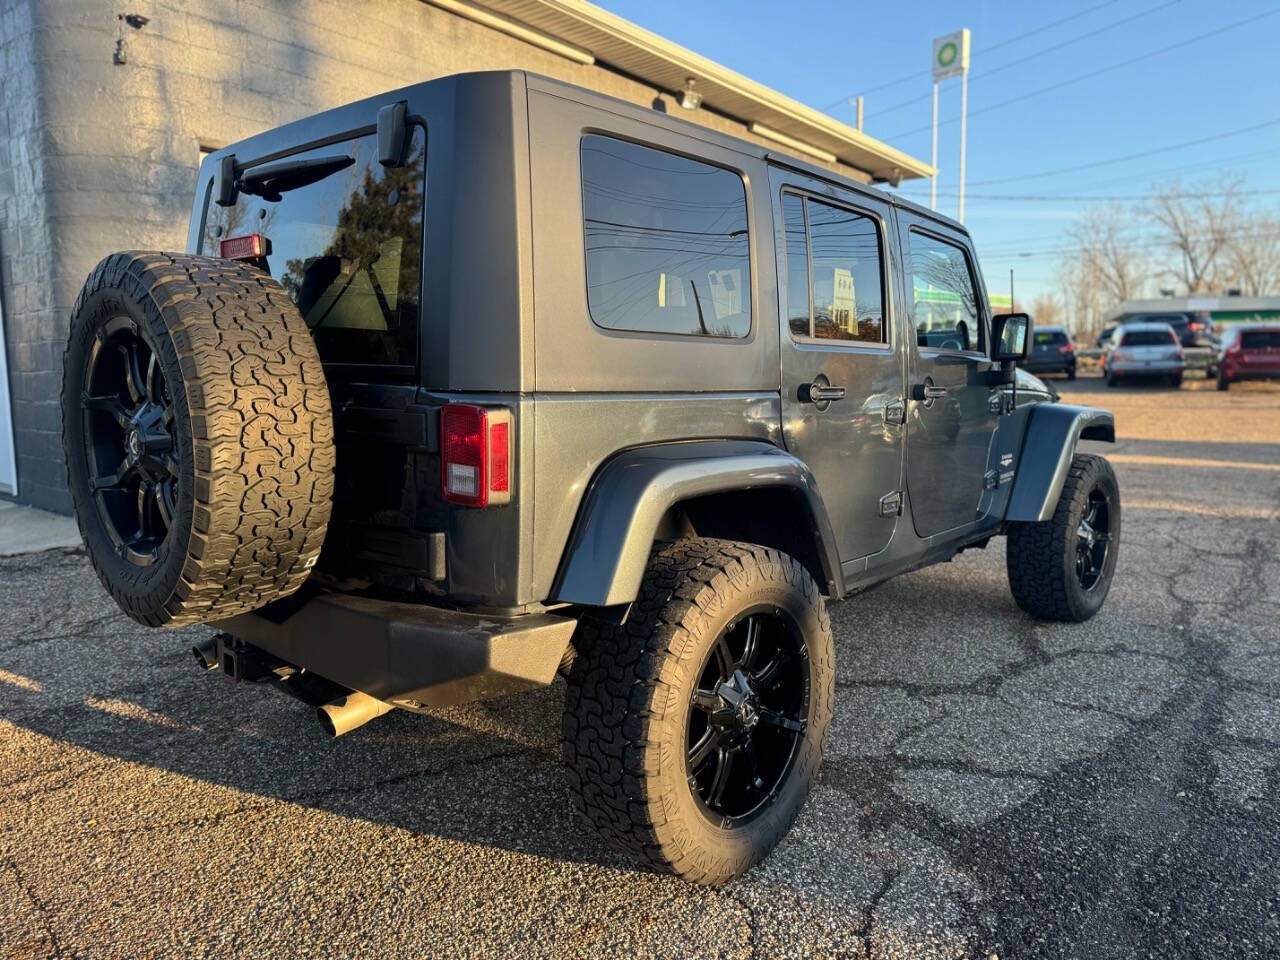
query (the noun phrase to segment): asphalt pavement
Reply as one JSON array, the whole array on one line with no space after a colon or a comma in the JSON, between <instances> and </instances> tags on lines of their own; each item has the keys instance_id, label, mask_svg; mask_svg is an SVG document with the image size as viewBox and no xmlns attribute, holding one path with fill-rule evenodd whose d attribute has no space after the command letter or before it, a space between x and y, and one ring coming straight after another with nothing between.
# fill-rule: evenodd
<instances>
[{"instance_id":1,"label":"asphalt pavement","mask_svg":"<svg viewBox=\"0 0 1280 960\"><path fill-rule=\"evenodd\" d=\"M0 558L0 955L7 957L244 957L607 956L1106 957L1277 956L1280 940L1280 385L1245 385L1223 395L1205 383L1107 390L1097 379L1057 383L1065 401L1100 404L1116 411L1120 443L1090 446L1113 457L1125 507L1116 585L1102 613L1085 625L1038 624L1015 608L1006 585L1003 543L889 582L832 608L839 672L837 714L819 784L795 829L765 865L718 891L637 870L602 846L569 811L557 745L563 686L423 717L395 713L331 742L301 705L277 693L199 674L188 648L208 630L144 631L119 614L77 549Z\"/></svg>"}]
</instances>

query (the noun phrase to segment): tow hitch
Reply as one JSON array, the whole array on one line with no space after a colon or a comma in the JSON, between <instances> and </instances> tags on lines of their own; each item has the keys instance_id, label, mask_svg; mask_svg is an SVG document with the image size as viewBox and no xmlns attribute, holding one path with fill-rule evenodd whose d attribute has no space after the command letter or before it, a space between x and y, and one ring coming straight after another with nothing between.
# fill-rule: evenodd
<instances>
[{"instance_id":1,"label":"tow hitch","mask_svg":"<svg viewBox=\"0 0 1280 960\"><path fill-rule=\"evenodd\" d=\"M322 727L330 737L338 737L393 709L392 705L327 680L275 657L260 648L225 633L218 633L209 639L193 646L192 651L200 667L207 672L219 670L233 680L251 683L268 683L314 708Z\"/></svg>"}]
</instances>

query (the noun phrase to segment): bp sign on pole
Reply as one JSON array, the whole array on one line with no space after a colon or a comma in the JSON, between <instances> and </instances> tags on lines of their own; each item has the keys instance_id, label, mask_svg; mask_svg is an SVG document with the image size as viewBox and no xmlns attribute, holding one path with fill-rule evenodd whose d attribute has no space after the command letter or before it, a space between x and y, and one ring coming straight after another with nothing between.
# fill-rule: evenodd
<instances>
[{"instance_id":1,"label":"bp sign on pole","mask_svg":"<svg viewBox=\"0 0 1280 960\"><path fill-rule=\"evenodd\" d=\"M957 75L961 77L960 157L958 176L959 182L957 219L963 224L964 214L965 161L967 130L967 79L970 57L970 30L964 29L936 38L933 42L932 61L933 91L932 162L935 172L931 179L930 204L936 210L938 117L938 87L941 80Z\"/></svg>"},{"instance_id":2,"label":"bp sign on pole","mask_svg":"<svg viewBox=\"0 0 1280 960\"><path fill-rule=\"evenodd\" d=\"M933 40L933 53L932 68L934 80L939 80L961 74L968 69L970 53L970 30L963 29Z\"/></svg>"}]
</instances>

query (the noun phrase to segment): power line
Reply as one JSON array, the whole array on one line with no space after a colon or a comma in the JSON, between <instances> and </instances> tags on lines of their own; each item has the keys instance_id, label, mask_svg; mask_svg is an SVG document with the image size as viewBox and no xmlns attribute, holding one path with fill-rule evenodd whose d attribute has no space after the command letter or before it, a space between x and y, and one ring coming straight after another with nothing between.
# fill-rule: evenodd
<instances>
[{"instance_id":1,"label":"power line","mask_svg":"<svg viewBox=\"0 0 1280 960\"><path fill-rule=\"evenodd\" d=\"M1017 253L1002 253L986 258L979 252L979 261L994 262L1003 262L1039 259L1062 256L1078 252L1082 249L1081 244L1050 249ZM1148 241L1134 241L1114 245L1115 249L1127 250L1144 249L1160 247L1177 247L1180 242L1176 240L1152 240ZM1280 237L1280 231L1273 230L1234 234L1235 239L1256 239ZM1194 235L1188 239L1195 240L1212 239L1209 235Z\"/></svg>"},{"instance_id":2,"label":"power line","mask_svg":"<svg viewBox=\"0 0 1280 960\"><path fill-rule=\"evenodd\" d=\"M1200 41L1280 13L1280 7L1270 10L1163 47L1075 77L1066 79L1036 90L968 112L970 118L1019 102L1153 58ZM925 125L884 139L895 140L932 130L932 125ZM938 122L942 125L958 122L960 118L957 116Z\"/></svg>"},{"instance_id":3,"label":"power line","mask_svg":"<svg viewBox=\"0 0 1280 960\"><path fill-rule=\"evenodd\" d=\"M1035 59L1085 39L1092 37L1146 16L1180 2L1180 0L1168 0L1162 3L1069 39L985 71L974 73L970 78L971 83ZM932 94L923 94L888 107L875 110L877 116L893 112L931 99Z\"/></svg>"},{"instance_id":4,"label":"power line","mask_svg":"<svg viewBox=\"0 0 1280 960\"><path fill-rule=\"evenodd\" d=\"M1077 195L1073 196L1061 195L979 194L966 193L966 197L973 199L1038 202L1094 202L1117 201L1136 201L1152 199L1153 193L1141 194ZM1169 195L1183 199L1201 199L1231 195L1240 196L1251 196L1280 194L1280 189L1269 189L1230 191L1214 191L1175 193ZM927 194L903 194L902 195L917 200L926 198ZM957 193L940 191L937 196L947 198L956 197Z\"/></svg>"},{"instance_id":5,"label":"power line","mask_svg":"<svg viewBox=\"0 0 1280 960\"><path fill-rule=\"evenodd\" d=\"M1106 0L1104 2L1009 38L986 47L975 49L973 54L986 53L1085 16L1095 11L1115 4L1120 0ZM907 82L931 76L931 71L915 71L898 79L861 91L863 95L877 92L897 86ZM850 94L828 104L826 110L849 103L858 94Z\"/></svg>"},{"instance_id":6,"label":"power line","mask_svg":"<svg viewBox=\"0 0 1280 960\"><path fill-rule=\"evenodd\" d=\"M1280 124L1280 116L1273 119L1220 133L1205 136L1186 141L1116 157L1073 166L1038 172L971 182L970 186L1001 184L1061 175L1151 156L1240 135Z\"/></svg>"}]
</instances>

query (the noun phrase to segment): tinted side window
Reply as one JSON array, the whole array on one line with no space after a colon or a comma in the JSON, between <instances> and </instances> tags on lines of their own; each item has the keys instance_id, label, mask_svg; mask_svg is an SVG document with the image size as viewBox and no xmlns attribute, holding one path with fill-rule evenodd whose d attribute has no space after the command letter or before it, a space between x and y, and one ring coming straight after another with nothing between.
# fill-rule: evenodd
<instances>
[{"instance_id":1,"label":"tinted side window","mask_svg":"<svg viewBox=\"0 0 1280 960\"><path fill-rule=\"evenodd\" d=\"M789 327L793 336L875 343L885 343L887 330L884 320L881 251L878 227L873 219L846 209L791 194L783 195L787 255Z\"/></svg>"},{"instance_id":2,"label":"tinted side window","mask_svg":"<svg viewBox=\"0 0 1280 960\"><path fill-rule=\"evenodd\" d=\"M269 240L266 268L294 300L313 333L323 362L329 365L386 364L416 366L420 302L425 171L425 132L419 127L413 131L406 165L387 169L378 162L376 137L369 136L292 155L287 160L330 159L333 169L318 180L304 176L292 185L287 178L256 187L262 196L243 190L232 207L210 204L201 249L205 255L218 256L220 239L258 232Z\"/></svg>"},{"instance_id":3,"label":"tinted side window","mask_svg":"<svg viewBox=\"0 0 1280 960\"><path fill-rule=\"evenodd\" d=\"M980 350L984 348L984 339L973 274L967 253L960 246L911 230L909 238L913 298L913 314L919 346L941 349Z\"/></svg>"},{"instance_id":4,"label":"tinted side window","mask_svg":"<svg viewBox=\"0 0 1280 960\"><path fill-rule=\"evenodd\" d=\"M739 175L711 165L644 146L596 135L582 137L581 157L588 305L593 322L608 329L722 337L746 337L751 325L750 263L745 186Z\"/></svg>"},{"instance_id":5,"label":"tinted side window","mask_svg":"<svg viewBox=\"0 0 1280 960\"><path fill-rule=\"evenodd\" d=\"M787 277L787 314L789 327L793 336L808 337L812 335L812 319L810 307L810 289L807 234L803 198L794 194L783 194L783 204Z\"/></svg>"},{"instance_id":6,"label":"tinted side window","mask_svg":"<svg viewBox=\"0 0 1280 960\"><path fill-rule=\"evenodd\" d=\"M814 336L823 339L853 340L876 343L886 342L881 281L881 262L878 229L873 219L808 198L807 203L812 267L814 318Z\"/></svg>"}]
</instances>

